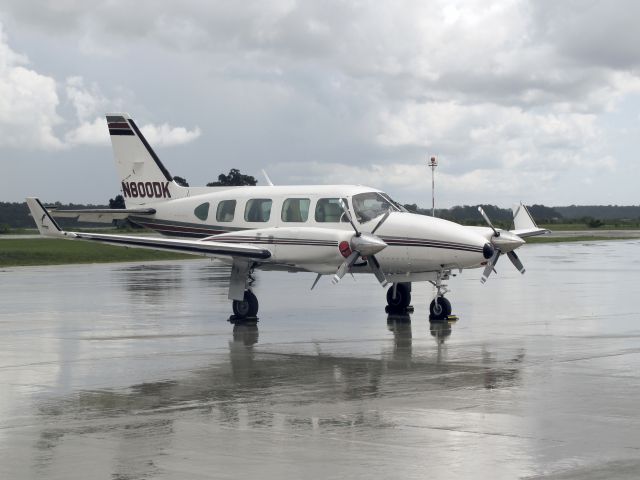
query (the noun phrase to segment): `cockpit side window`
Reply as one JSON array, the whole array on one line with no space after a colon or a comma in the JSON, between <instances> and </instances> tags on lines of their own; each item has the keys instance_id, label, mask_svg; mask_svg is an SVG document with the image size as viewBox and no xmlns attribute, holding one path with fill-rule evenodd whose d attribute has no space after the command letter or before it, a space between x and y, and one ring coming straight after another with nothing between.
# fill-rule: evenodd
<instances>
[{"instance_id":1,"label":"cockpit side window","mask_svg":"<svg viewBox=\"0 0 640 480\"><path fill-rule=\"evenodd\" d=\"M219 222L229 222L233 221L236 205L236 200L222 200L218 205L216 213L216 220Z\"/></svg>"},{"instance_id":2,"label":"cockpit side window","mask_svg":"<svg viewBox=\"0 0 640 480\"><path fill-rule=\"evenodd\" d=\"M404 212L408 212L408 210L401 204L392 199L391 198L388 194L381 192L380 193L380 194L400 211Z\"/></svg>"},{"instance_id":3,"label":"cockpit side window","mask_svg":"<svg viewBox=\"0 0 640 480\"><path fill-rule=\"evenodd\" d=\"M339 198L322 198L317 201L315 211L315 221L321 223L328 223L349 222L339 203ZM348 201L344 197L343 200L348 209Z\"/></svg>"},{"instance_id":4,"label":"cockpit side window","mask_svg":"<svg viewBox=\"0 0 640 480\"><path fill-rule=\"evenodd\" d=\"M361 223L365 223L385 213L390 209L393 211L399 211L400 209L395 202L388 198L377 192L368 192L355 195L352 197L354 210L357 220Z\"/></svg>"}]
</instances>

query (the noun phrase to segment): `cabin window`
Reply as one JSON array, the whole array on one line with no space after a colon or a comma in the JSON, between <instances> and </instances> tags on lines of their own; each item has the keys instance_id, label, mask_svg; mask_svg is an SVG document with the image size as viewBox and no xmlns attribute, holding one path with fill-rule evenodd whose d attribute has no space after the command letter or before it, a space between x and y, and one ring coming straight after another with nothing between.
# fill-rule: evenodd
<instances>
[{"instance_id":1,"label":"cabin window","mask_svg":"<svg viewBox=\"0 0 640 480\"><path fill-rule=\"evenodd\" d=\"M197 218L203 221L207 220L209 212L209 208L210 206L209 202L207 202L199 205L194 209L194 213Z\"/></svg>"},{"instance_id":2,"label":"cabin window","mask_svg":"<svg viewBox=\"0 0 640 480\"><path fill-rule=\"evenodd\" d=\"M389 210L396 211L400 210L398 206L396 206L394 202L377 192L369 192L358 194L353 196L353 207L357 220L361 223L367 222L385 213Z\"/></svg>"},{"instance_id":3,"label":"cabin window","mask_svg":"<svg viewBox=\"0 0 640 480\"><path fill-rule=\"evenodd\" d=\"M270 218L270 215L272 203L272 199L249 199L246 205L244 217L245 221L250 222L268 222Z\"/></svg>"},{"instance_id":4,"label":"cabin window","mask_svg":"<svg viewBox=\"0 0 640 480\"><path fill-rule=\"evenodd\" d=\"M216 215L216 220L219 222L229 222L233 221L236 205L236 200L224 200L219 203L217 208Z\"/></svg>"},{"instance_id":5,"label":"cabin window","mask_svg":"<svg viewBox=\"0 0 640 480\"><path fill-rule=\"evenodd\" d=\"M349 222L341 207L338 198L323 198L318 200L315 210L315 218L316 222L324 223L331 222ZM348 200L343 198L343 200L348 209Z\"/></svg>"},{"instance_id":6,"label":"cabin window","mask_svg":"<svg viewBox=\"0 0 640 480\"><path fill-rule=\"evenodd\" d=\"M310 199L302 198L289 198L284 201L282 209L281 218L283 222L306 222L309 214Z\"/></svg>"}]
</instances>

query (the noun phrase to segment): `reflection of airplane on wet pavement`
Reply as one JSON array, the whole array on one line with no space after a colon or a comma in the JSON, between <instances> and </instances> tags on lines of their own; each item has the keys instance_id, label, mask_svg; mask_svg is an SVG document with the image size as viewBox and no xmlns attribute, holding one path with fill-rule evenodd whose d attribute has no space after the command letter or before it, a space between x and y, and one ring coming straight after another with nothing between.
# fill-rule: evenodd
<instances>
[{"instance_id":1,"label":"reflection of airplane on wet pavement","mask_svg":"<svg viewBox=\"0 0 640 480\"><path fill-rule=\"evenodd\" d=\"M337 434L344 434L350 443L359 432L371 430L378 435L382 429L397 429L397 424L390 421L387 406L391 405L403 412L418 412L419 407L439 410L449 408L453 416L459 415L455 397L466 397L470 391L492 389L510 391L521 383L525 351L515 348L508 351L465 351L463 356L447 357L447 352L420 338L412 340L411 321L394 318L388 324L392 334L362 355L335 353L345 351L341 343L322 342L315 350L310 344L260 344L258 326L254 324L235 325L226 351L218 349L210 355L197 351L194 362L167 371L165 366L158 367L161 372L153 381L119 381L117 387L84 382L85 388L59 392L44 389L32 398L37 410L37 422L29 423L29 432L36 432L36 441L29 443L42 477L52 476L60 465L73 465L81 444L92 452L99 451L94 460L97 465L107 465L114 478L153 478L165 476L171 455L186 453L191 442L204 442L207 455L254 455L243 434L260 438L257 446L273 440L282 452L283 436L291 436L294 442L300 441L300 434L326 432L334 443ZM110 369L125 368L131 357L108 358ZM160 357L136 359L148 367L147 361L167 363L164 352ZM82 376L75 362L65 362L62 367ZM190 477L192 465L188 465L185 476ZM151 374L146 371L141 373L146 379ZM442 403L444 397L455 404Z\"/></svg>"},{"instance_id":2,"label":"reflection of airplane on wet pavement","mask_svg":"<svg viewBox=\"0 0 640 480\"><path fill-rule=\"evenodd\" d=\"M382 191L360 185L215 187L197 188L178 185L147 142L132 119L126 114L106 115L126 208L121 210L48 210L35 198L28 198L27 202L40 232L46 236L98 242L128 247L174 251L219 259L232 265L228 294L236 318L256 317L259 302L251 289L254 269L317 273L314 287L322 275L331 275L335 284L347 273L372 273L383 287L389 286L386 299L390 306L403 308L410 304L412 282L429 281L437 288L437 293L430 305L431 318L446 318L451 312L451 303L443 296L448 290L445 283L456 270L483 268L482 282L486 281L501 255L505 254L519 271L524 273L524 267L514 251L525 243L524 238L547 232L538 228L524 205L514 207L514 231L496 229L480 208L489 227L469 227L441 219L410 213ZM165 235L157 237L71 232L62 231L51 216L73 217L89 221L110 221L124 218Z\"/></svg>"}]
</instances>

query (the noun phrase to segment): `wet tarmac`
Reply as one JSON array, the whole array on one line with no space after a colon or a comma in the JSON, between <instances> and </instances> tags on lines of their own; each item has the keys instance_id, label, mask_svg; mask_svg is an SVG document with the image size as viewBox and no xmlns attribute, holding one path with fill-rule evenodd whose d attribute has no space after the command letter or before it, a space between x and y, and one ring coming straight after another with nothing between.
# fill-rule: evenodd
<instances>
[{"instance_id":1,"label":"wet tarmac","mask_svg":"<svg viewBox=\"0 0 640 480\"><path fill-rule=\"evenodd\" d=\"M226 298L227 270L203 260L162 263L10 268L0 272L0 478L113 479L174 478L405 478L640 478L640 299L637 286L640 275L640 241L624 241L530 245L518 252L528 271L523 277L505 260L486 285L479 284L480 272L467 271L449 283L457 323L428 323L426 310L433 291L424 284L414 285L412 316L387 317L383 290L370 278L345 279L335 287L325 277L312 293L313 274L259 273L256 290L261 302L258 325L229 325L230 306Z\"/></svg>"}]
</instances>

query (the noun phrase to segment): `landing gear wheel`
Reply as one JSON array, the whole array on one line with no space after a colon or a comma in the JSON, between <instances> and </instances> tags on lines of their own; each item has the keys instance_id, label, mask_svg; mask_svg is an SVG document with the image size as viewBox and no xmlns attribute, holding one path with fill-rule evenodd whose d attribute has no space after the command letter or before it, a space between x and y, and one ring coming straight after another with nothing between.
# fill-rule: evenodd
<instances>
[{"instance_id":1,"label":"landing gear wheel","mask_svg":"<svg viewBox=\"0 0 640 480\"><path fill-rule=\"evenodd\" d=\"M429 308L430 314L430 318L434 320L443 320L447 318L451 314L452 310L451 304L447 298L441 296L437 298L437 304L436 299L432 300Z\"/></svg>"},{"instance_id":2,"label":"landing gear wheel","mask_svg":"<svg viewBox=\"0 0 640 480\"><path fill-rule=\"evenodd\" d=\"M235 299L232 303L233 313L237 319L244 319L248 317L253 317L257 316L259 305L257 298L254 293L248 290L244 294L244 299L240 301Z\"/></svg>"},{"instance_id":3,"label":"landing gear wheel","mask_svg":"<svg viewBox=\"0 0 640 480\"><path fill-rule=\"evenodd\" d=\"M389 307L394 308L405 308L409 306L411 301L411 294L409 288L406 284L402 283L398 283L396 287L396 292L395 299L393 294L394 286L390 287L387 292L387 302Z\"/></svg>"}]
</instances>

